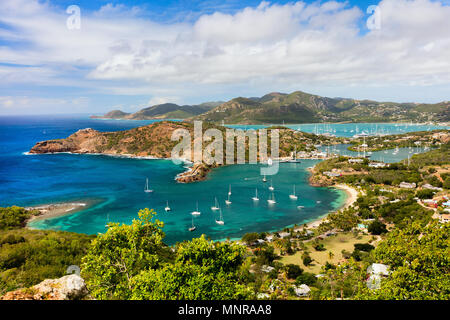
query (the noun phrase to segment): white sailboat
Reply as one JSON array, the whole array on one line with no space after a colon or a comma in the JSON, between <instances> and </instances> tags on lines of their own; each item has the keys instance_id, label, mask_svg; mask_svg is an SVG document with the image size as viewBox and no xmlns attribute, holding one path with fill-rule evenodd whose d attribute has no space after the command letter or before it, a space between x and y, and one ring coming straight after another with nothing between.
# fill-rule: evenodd
<instances>
[{"instance_id":1,"label":"white sailboat","mask_svg":"<svg viewBox=\"0 0 450 320\"><path fill-rule=\"evenodd\" d=\"M171 209L169 205L168 201L167 201L165 209L166 212L171 211Z\"/></svg>"},{"instance_id":2,"label":"white sailboat","mask_svg":"<svg viewBox=\"0 0 450 320\"><path fill-rule=\"evenodd\" d=\"M220 213L219 220L216 219L216 223L220 225L224 225L223 216L222 217L222 212L220 209Z\"/></svg>"},{"instance_id":3,"label":"white sailboat","mask_svg":"<svg viewBox=\"0 0 450 320\"><path fill-rule=\"evenodd\" d=\"M252 198L253 201L259 201L258 195L258 191L256 187L256 190L255 197Z\"/></svg>"},{"instance_id":4,"label":"white sailboat","mask_svg":"<svg viewBox=\"0 0 450 320\"><path fill-rule=\"evenodd\" d=\"M196 211L191 212L191 213L193 216L197 216L201 214L201 213L198 208L198 200L197 202Z\"/></svg>"},{"instance_id":5,"label":"white sailboat","mask_svg":"<svg viewBox=\"0 0 450 320\"><path fill-rule=\"evenodd\" d=\"M211 210L219 210L220 209L218 204L217 197L215 197L215 202L214 206L211 207Z\"/></svg>"},{"instance_id":6,"label":"white sailboat","mask_svg":"<svg viewBox=\"0 0 450 320\"><path fill-rule=\"evenodd\" d=\"M295 184L293 187L293 194L289 195L289 198L293 200L297 200L298 198L296 195L295 188Z\"/></svg>"},{"instance_id":7,"label":"white sailboat","mask_svg":"<svg viewBox=\"0 0 450 320\"><path fill-rule=\"evenodd\" d=\"M228 195L228 197L225 201L226 205L230 205L232 203L230 198L231 194L231 192L229 192Z\"/></svg>"},{"instance_id":8,"label":"white sailboat","mask_svg":"<svg viewBox=\"0 0 450 320\"><path fill-rule=\"evenodd\" d=\"M232 193L231 190L231 183L229 186L229 190L228 194L230 197Z\"/></svg>"},{"instance_id":9,"label":"white sailboat","mask_svg":"<svg viewBox=\"0 0 450 320\"><path fill-rule=\"evenodd\" d=\"M191 233L192 232L196 230L196 226L194 225L193 216L192 219L192 226L188 229Z\"/></svg>"},{"instance_id":10,"label":"white sailboat","mask_svg":"<svg viewBox=\"0 0 450 320\"><path fill-rule=\"evenodd\" d=\"M272 194L272 198L267 200L268 203L271 204L275 204L276 203L275 198L273 192Z\"/></svg>"},{"instance_id":11,"label":"white sailboat","mask_svg":"<svg viewBox=\"0 0 450 320\"><path fill-rule=\"evenodd\" d=\"M263 182L267 182L266 175L264 175L262 182L263 180Z\"/></svg>"},{"instance_id":12,"label":"white sailboat","mask_svg":"<svg viewBox=\"0 0 450 320\"><path fill-rule=\"evenodd\" d=\"M269 188L270 191L274 191L273 182L271 178L271 184Z\"/></svg>"},{"instance_id":13,"label":"white sailboat","mask_svg":"<svg viewBox=\"0 0 450 320\"><path fill-rule=\"evenodd\" d=\"M144 190L145 193L150 193L154 191L150 189L149 190L148 179L149 178L146 178L146 182Z\"/></svg>"}]
</instances>

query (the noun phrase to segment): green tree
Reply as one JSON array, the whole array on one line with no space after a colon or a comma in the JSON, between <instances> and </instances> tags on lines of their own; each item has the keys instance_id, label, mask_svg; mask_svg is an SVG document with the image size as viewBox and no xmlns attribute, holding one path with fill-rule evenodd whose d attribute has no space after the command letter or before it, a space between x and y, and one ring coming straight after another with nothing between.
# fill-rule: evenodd
<instances>
[{"instance_id":1,"label":"green tree","mask_svg":"<svg viewBox=\"0 0 450 320\"><path fill-rule=\"evenodd\" d=\"M374 220L368 227L368 232L369 232L374 235L379 235L387 232L386 225L380 221L378 220Z\"/></svg>"},{"instance_id":2,"label":"green tree","mask_svg":"<svg viewBox=\"0 0 450 320\"><path fill-rule=\"evenodd\" d=\"M299 266L294 264L290 264L286 265L286 274L287 278L291 279L295 279L303 273L303 269Z\"/></svg>"},{"instance_id":3,"label":"green tree","mask_svg":"<svg viewBox=\"0 0 450 320\"><path fill-rule=\"evenodd\" d=\"M305 253L302 256L302 260L304 265L307 266L309 266L312 262L313 261L309 254Z\"/></svg>"},{"instance_id":4,"label":"green tree","mask_svg":"<svg viewBox=\"0 0 450 320\"><path fill-rule=\"evenodd\" d=\"M253 233L247 233L242 237L242 241L244 241L247 245L251 245L259 239L259 234L255 232Z\"/></svg>"},{"instance_id":5,"label":"green tree","mask_svg":"<svg viewBox=\"0 0 450 320\"><path fill-rule=\"evenodd\" d=\"M155 213L153 210L145 209L139 211L139 219L134 219L130 225L115 223L109 224L107 232L98 236L92 243L87 254L83 259L82 268L82 274L92 295L98 299L128 299L131 295L132 290L131 279L144 270L157 269L170 255L170 250L163 244L162 240L164 236L162 229L163 223L157 220L153 221Z\"/></svg>"},{"instance_id":6,"label":"green tree","mask_svg":"<svg viewBox=\"0 0 450 320\"><path fill-rule=\"evenodd\" d=\"M387 235L387 239L378 245L376 249L372 251L375 259L380 262L389 265L392 272L387 278L382 280L380 289L371 291L363 286L358 296L359 299L408 300L426 300L433 299L450 300L450 243L449 239L450 233L450 225L444 225L434 222L424 226L417 222L404 229L396 229Z\"/></svg>"},{"instance_id":7,"label":"green tree","mask_svg":"<svg viewBox=\"0 0 450 320\"><path fill-rule=\"evenodd\" d=\"M181 244L178 248L175 264L167 263L160 269L143 271L132 280L133 291L131 299L173 299L200 300L223 299L241 299L250 297L250 290L243 284L239 283L239 270L243 260L245 248L235 243L215 243L208 241L203 237Z\"/></svg>"}]
</instances>

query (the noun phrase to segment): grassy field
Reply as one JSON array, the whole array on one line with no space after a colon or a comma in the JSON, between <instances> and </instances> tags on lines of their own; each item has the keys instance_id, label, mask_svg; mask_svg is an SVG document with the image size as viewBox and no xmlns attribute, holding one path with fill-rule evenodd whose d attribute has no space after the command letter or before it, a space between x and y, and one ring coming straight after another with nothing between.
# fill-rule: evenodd
<instances>
[{"instance_id":1,"label":"grassy field","mask_svg":"<svg viewBox=\"0 0 450 320\"><path fill-rule=\"evenodd\" d=\"M313 259L313 263L309 267L304 266L301 257L304 251L299 251L292 255L284 255L280 261L284 264L299 264L305 271L315 273L320 273L322 266L328 261L331 263L335 264L343 260L342 250L353 252L355 243L367 243L372 240L372 236L366 235L359 235L356 237L351 233L340 233L322 240L319 243L323 243L326 250L324 251L316 251L312 246L312 242L305 243L307 249L310 253L311 258ZM331 251L333 256L330 260L329 253Z\"/></svg>"}]
</instances>

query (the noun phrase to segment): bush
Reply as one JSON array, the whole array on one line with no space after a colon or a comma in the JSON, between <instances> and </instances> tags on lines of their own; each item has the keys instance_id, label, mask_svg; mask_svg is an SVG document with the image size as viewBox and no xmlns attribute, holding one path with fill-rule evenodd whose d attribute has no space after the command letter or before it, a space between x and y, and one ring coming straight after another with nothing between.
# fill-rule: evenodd
<instances>
[{"instance_id":1,"label":"bush","mask_svg":"<svg viewBox=\"0 0 450 320\"><path fill-rule=\"evenodd\" d=\"M355 251L356 250L362 251L369 252L375 248L375 247L369 244L365 244L357 243L358 244L354 244Z\"/></svg>"},{"instance_id":2,"label":"bush","mask_svg":"<svg viewBox=\"0 0 450 320\"><path fill-rule=\"evenodd\" d=\"M432 199L434 194L433 190L427 189L421 189L423 190L418 190L416 193L416 197L423 200L424 199Z\"/></svg>"},{"instance_id":3,"label":"bush","mask_svg":"<svg viewBox=\"0 0 450 320\"><path fill-rule=\"evenodd\" d=\"M26 241L24 237L22 236L11 234L10 234L6 236L0 241L0 246L4 244L10 244L10 245L19 243L24 242Z\"/></svg>"},{"instance_id":4,"label":"bush","mask_svg":"<svg viewBox=\"0 0 450 320\"><path fill-rule=\"evenodd\" d=\"M315 246L314 244L314 249L317 251L325 251L326 249L323 244L316 244Z\"/></svg>"},{"instance_id":5,"label":"bush","mask_svg":"<svg viewBox=\"0 0 450 320\"><path fill-rule=\"evenodd\" d=\"M2 206L0 209L0 230L5 230L19 228L24 226L27 219L31 216L31 212L25 209L20 207L13 206L11 207L3 208Z\"/></svg>"},{"instance_id":6,"label":"bush","mask_svg":"<svg viewBox=\"0 0 450 320\"><path fill-rule=\"evenodd\" d=\"M303 262L303 263L305 266L309 266L312 262L313 261L311 257L310 258L309 254L305 254L302 256Z\"/></svg>"},{"instance_id":7,"label":"bush","mask_svg":"<svg viewBox=\"0 0 450 320\"><path fill-rule=\"evenodd\" d=\"M368 232L369 232L374 235L379 235L387 232L386 225L379 221L380 220L374 220L368 227Z\"/></svg>"},{"instance_id":8,"label":"bush","mask_svg":"<svg viewBox=\"0 0 450 320\"><path fill-rule=\"evenodd\" d=\"M303 272L303 270L300 266L292 264L288 264L287 266L286 264L286 274L289 279L295 279L299 277Z\"/></svg>"},{"instance_id":9,"label":"bush","mask_svg":"<svg viewBox=\"0 0 450 320\"><path fill-rule=\"evenodd\" d=\"M357 261L361 261L361 252L358 250L354 250L351 256L352 257Z\"/></svg>"},{"instance_id":10,"label":"bush","mask_svg":"<svg viewBox=\"0 0 450 320\"><path fill-rule=\"evenodd\" d=\"M317 280L317 279L313 273L305 272L304 273L297 277L296 280L296 284L298 285L305 284L309 286L312 286L316 284Z\"/></svg>"},{"instance_id":11,"label":"bush","mask_svg":"<svg viewBox=\"0 0 450 320\"><path fill-rule=\"evenodd\" d=\"M255 232L253 233L247 233L242 237L242 241L244 241L247 245L251 245L259 239L259 234Z\"/></svg>"}]
</instances>

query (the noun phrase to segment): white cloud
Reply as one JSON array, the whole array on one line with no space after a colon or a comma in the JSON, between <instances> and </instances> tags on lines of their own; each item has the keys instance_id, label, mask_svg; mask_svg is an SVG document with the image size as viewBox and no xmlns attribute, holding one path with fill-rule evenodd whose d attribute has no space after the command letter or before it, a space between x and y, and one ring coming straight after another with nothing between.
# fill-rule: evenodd
<instances>
[{"instance_id":1,"label":"white cloud","mask_svg":"<svg viewBox=\"0 0 450 320\"><path fill-rule=\"evenodd\" d=\"M168 103L180 103L180 99L177 97L160 97L157 96L153 97L149 100L148 105L151 106Z\"/></svg>"},{"instance_id":2,"label":"white cloud","mask_svg":"<svg viewBox=\"0 0 450 320\"><path fill-rule=\"evenodd\" d=\"M10 25L10 29L0 29L0 38L22 44L0 46L0 62L39 66L20 69L0 68L0 75L6 75L0 83L40 82L50 84L60 82L66 85L85 86L85 80L96 81L95 90L102 93L124 94L146 94L166 102L176 98L182 101L215 92L234 96L233 89L258 91L258 88L292 88L300 90L304 87L348 87L437 86L450 85L450 8L432 0L384 0L379 3L382 21L381 30L365 31L365 8L351 7L347 3L333 1L308 4L301 1L280 5L263 2L257 7L244 9L232 14L216 13L201 16L193 23L158 24L142 17L142 8L108 4L95 13L82 12L82 30L68 30L65 26L66 13L36 0L2 0L0 4L0 22ZM85 71L76 73L83 79L69 81L73 66Z\"/></svg>"}]
</instances>

